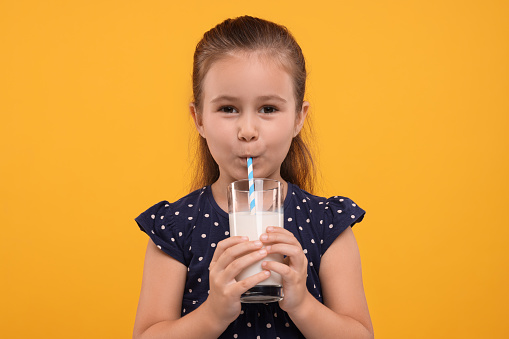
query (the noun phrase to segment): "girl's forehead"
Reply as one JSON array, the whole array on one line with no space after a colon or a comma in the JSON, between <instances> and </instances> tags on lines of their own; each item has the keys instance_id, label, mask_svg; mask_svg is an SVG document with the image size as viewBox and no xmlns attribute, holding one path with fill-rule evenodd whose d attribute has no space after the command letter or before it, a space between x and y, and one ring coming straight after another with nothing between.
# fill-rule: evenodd
<instances>
[{"instance_id":1,"label":"girl's forehead","mask_svg":"<svg viewBox=\"0 0 509 339\"><path fill-rule=\"evenodd\" d=\"M243 52L229 54L215 61L210 67L204 78L203 89L206 97L224 92L239 93L253 92L253 94L261 91L272 92L277 92L281 95L289 96L293 95L293 86L290 75L277 59L264 53L253 53Z\"/></svg>"}]
</instances>

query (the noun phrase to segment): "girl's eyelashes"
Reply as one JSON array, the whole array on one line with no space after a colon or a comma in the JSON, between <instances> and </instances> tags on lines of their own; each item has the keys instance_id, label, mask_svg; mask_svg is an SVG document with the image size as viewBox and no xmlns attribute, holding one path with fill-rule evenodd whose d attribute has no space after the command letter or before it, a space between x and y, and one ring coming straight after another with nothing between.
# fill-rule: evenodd
<instances>
[{"instance_id":1,"label":"girl's eyelashes","mask_svg":"<svg viewBox=\"0 0 509 339\"><path fill-rule=\"evenodd\" d=\"M262 113L271 114L269 113L274 113L279 110L276 107L272 106L263 106L260 110L259 112Z\"/></svg>"},{"instance_id":2,"label":"girl's eyelashes","mask_svg":"<svg viewBox=\"0 0 509 339\"><path fill-rule=\"evenodd\" d=\"M221 112L230 114L235 113L239 113L239 110L232 106L225 105L218 108L218 112ZM276 107L268 105L261 107L258 112L260 113L269 114L279 111Z\"/></svg>"},{"instance_id":3,"label":"girl's eyelashes","mask_svg":"<svg viewBox=\"0 0 509 339\"><path fill-rule=\"evenodd\" d=\"M221 107L220 107L218 111L226 113L238 113L238 111L232 106L223 106Z\"/></svg>"}]
</instances>

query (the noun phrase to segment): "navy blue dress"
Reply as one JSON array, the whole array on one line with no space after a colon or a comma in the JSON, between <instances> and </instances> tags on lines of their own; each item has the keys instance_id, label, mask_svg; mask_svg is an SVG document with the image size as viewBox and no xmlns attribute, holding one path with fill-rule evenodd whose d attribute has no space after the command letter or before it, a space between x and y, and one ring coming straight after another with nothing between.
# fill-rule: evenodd
<instances>
[{"instance_id":1,"label":"navy blue dress","mask_svg":"<svg viewBox=\"0 0 509 339\"><path fill-rule=\"evenodd\" d=\"M219 207L213 197L210 185L193 192L173 203L163 201L153 206L135 219L141 230L148 234L157 247L186 266L188 270L182 304L181 313L183 317L197 308L207 299L209 290L209 265L214 253L217 243L229 236L229 215ZM342 231L363 219L365 212L351 200L345 197L337 196L328 199L309 194L288 182L288 190L284 205L285 229L291 231L301 244L308 261L307 289L319 301L323 303L319 274L321 257ZM241 314L225 331L219 338L304 338L287 313L280 308L278 302L264 304L242 304Z\"/></svg>"}]
</instances>

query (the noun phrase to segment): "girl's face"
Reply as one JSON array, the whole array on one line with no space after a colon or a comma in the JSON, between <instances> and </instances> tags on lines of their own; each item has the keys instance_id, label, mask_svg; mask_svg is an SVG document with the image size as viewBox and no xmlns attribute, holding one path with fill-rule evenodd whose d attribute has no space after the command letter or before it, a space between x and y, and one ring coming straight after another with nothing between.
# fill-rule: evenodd
<instances>
[{"instance_id":1,"label":"girl's face","mask_svg":"<svg viewBox=\"0 0 509 339\"><path fill-rule=\"evenodd\" d=\"M281 181L280 167L288 152L292 140L300 131L304 122L309 104L305 102L300 112L296 113L296 105L291 76L271 58L263 54L243 52L231 55L216 61L210 68L203 81L203 111L196 115L195 107L191 106L191 112L194 118L198 131L206 140L211 153L219 167L220 173L218 183L226 185L233 181L247 178L247 157L253 157L254 177L277 179Z\"/></svg>"}]
</instances>

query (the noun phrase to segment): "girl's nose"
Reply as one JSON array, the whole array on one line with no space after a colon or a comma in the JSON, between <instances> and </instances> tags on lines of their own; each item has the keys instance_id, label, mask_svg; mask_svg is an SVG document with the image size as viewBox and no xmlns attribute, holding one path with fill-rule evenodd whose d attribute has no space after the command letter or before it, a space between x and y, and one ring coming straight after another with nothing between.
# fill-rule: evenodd
<instances>
[{"instance_id":1,"label":"girl's nose","mask_svg":"<svg viewBox=\"0 0 509 339\"><path fill-rule=\"evenodd\" d=\"M239 120L238 137L239 140L250 141L258 139L258 129L256 125L256 116L250 113L242 114Z\"/></svg>"}]
</instances>

